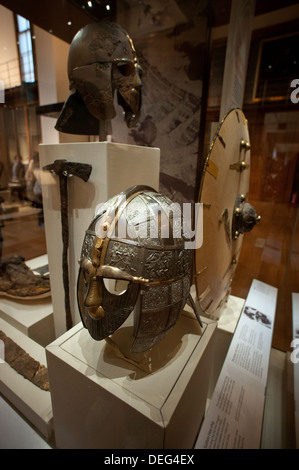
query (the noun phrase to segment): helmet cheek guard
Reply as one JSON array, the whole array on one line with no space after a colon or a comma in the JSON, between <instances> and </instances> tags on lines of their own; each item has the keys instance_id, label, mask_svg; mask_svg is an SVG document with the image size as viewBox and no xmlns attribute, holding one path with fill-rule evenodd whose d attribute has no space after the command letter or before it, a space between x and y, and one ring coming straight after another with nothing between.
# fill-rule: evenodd
<instances>
[{"instance_id":1,"label":"helmet cheek guard","mask_svg":"<svg viewBox=\"0 0 299 470\"><path fill-rule=\"evenodd\" d=\"M71 84L72 88L78 91L89 113L98 120L110 120L114 118L116 114L114 106L113 91L111 87L111 74L112 64L108 64L104 67L97 64L93 64L82 67L75 68L72 72L71 79ZM97 85L101 82L101 88Z\"/></svg>"},{"instance_id":2,"label":"helmet cheek guard","mask_svg":"<svg viewBox=\"0 0 299 470\"><path fill-rule=\"evenodd\" d=\"M100 207L86 232L82 248L77 288L79 311L84 325L95 340L100 340L110 335L124 323L130 313L134 310L134 335L131 352L142 352L148 350L163 339L176 323L189 295L192 269L192 252L184 248L184 239L173 235L173 206L170 200L148 187L136 186L113 198ZM168 236L164 238L161 235L161 226L167 227ZM114 293L109 285L112 281L116 287Z\"/></svg>"}]
</instances>

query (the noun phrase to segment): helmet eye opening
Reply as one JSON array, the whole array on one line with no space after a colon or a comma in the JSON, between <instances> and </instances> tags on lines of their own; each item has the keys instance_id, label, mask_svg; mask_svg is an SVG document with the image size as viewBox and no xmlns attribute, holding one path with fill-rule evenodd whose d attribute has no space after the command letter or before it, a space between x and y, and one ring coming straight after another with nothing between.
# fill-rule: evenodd
<instances>
[{"instance_id":1,"label":"helmet eye opening","mask_svg":"<svg viewBox=\"0 0 299 470\"><path fill-rule=\"evenodd\" d=\"M120 74L126 77L137 74L138 74L140 78L142 74L142 68L139 64L135 58L135 60L123 58L121 59L114 59L113 58L112 63L116 65L118 70Z\"/></svg>"},{"instance_id":2,"label":"helmet eye opening","mask_svg":"<svg viewBox=\"0 0 299 470\"><path fill-rule=\"evenodd\" d=\"M104 276L103 281L105 288L110 294L118 296L124 295L130 285L129 281L127 281L120 279L115 279L105 278Z\"/></svg>"},{"instance_id":3,"label":"helmet eye opening","mask_svg":"<svg viewBox=\"0 0 299 470\"><path fill-rule=\"evenodd\" d=\"M118 61L120 62L116 62L116 65L118 70L122 76L127 77L134 74L135 70L135 66L133 62L129 61Z\"/></svg>"}]
</instances>

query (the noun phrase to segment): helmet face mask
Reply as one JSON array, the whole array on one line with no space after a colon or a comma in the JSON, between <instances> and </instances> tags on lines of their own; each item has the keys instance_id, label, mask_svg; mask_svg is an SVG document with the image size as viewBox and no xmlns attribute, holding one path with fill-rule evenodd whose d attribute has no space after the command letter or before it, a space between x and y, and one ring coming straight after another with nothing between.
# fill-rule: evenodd
<instances>
[{"instance_id":1,"label":"helmet face mask","mask_svg":"<svg viewBox=\"0 0 299 470\"><path fill-rule=\"evenodd\" d=\"M156 217L157 211L166 212L172 202L149 187L136 186L121 194L104 204L87 229L82 249L78 282L78 304L83 324L95 340L100 340L110 335L124 323L130 313L134 310L134 335L131 352L142 352L152 347L159 342L176 323L189 295L192 264L192 251L184 249L184 242L182 238L165 238L150 236L150 222L158 224L162 217ZM128 237L124 237L121 225L125 222L131 231L127 230ZM171 230L172 220L170 216L168 223ZM144 231L139 228L146 228L148 236Z\"/></svg>"},{"instance_id":2,"label":"helmet face mask","mask_svg":"<svg viewBox=\"0 0 299 470\"><path fill-rule=\"evenodd\" d=\"M125 120L129 128L134 126L139 118L141 105L141 75L142 71L136 58L132 61L128 61L124 59L114 63L112 71L112 82L117 92L118 104L123 108L125 115Z\"/></svg>"},{"instance_id":3,"label":"helmet face mask","mask_svg":"<svg viewBox=\"0 0 299 470\"><path fill-rule=\"evenodd\" d=\"M78 32L71 43L68 60L68 66L69 86L72 94L79 93L80 97L92 119L99 121L105 121L113 119L116 114L114 103L114 94L117 93L118 103L124 109L125 121L128 127L133 127L136 123L140 114L141 102L141 70L132 41L126 31L115 23L102 22L87 25ZM72 132L71 120L76 119L74 115L76 111L74 103L68 99L55 126L57 130L64 132ZM93 134L99 125L93 125L90 130L82 123L81 129L73 129L73 133ZM68 107L72 102L72 108Z\"/></svg>"},{"instance_id":4,"label":"helmet face mask","mask_svg":"<svg viewBox=\"0 0 299 470\"><path fill-rule=\"evenodd\" d=\"M111 64L107 64L105 68L101 67L97 64L93 64L75 68L72 72L71 86L74 91L77 90L81 96L87 109L92 116L99 120L110 120L114 118L116 114L113 101L113 96L111 89L110 81L108 78L111 74ZM99 83L103 85L99 88Z\"/></svg>"}]
</instances>

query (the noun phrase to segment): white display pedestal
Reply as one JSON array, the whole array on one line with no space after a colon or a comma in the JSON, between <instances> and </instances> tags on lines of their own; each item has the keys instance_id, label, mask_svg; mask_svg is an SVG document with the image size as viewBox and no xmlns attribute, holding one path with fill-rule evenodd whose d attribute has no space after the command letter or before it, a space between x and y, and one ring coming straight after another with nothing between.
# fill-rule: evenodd
<instances>
[{"instance_id":1,"label":"white display pedestal","mask_svg":"<svg viewBox=\"0 0 299 470\"><path fill-rule=\"evenodd\" d=\"M28 449L32 450L41 449L51 449L51 445L21 416L5 399L0 396L0 413L1 417L0 426L0 449L19 449Z\"/></svg>"},{"instance_id":2,"label":"white display pedestal","mask_svg":"<svg viewBox=\"0 0 299 470\"><path fill-rule=\"evenodd\" d=\"M210 381L208 395L209 400L213 393L219 376L233 336L241 314L245 301L244 299L230 295L227 300L223 308L219 320L212 320L218 323L215 333L214 345L213 360L210 372ZM191 295L196 305L197 305L196 287L193 283L190 290ZM207 317L202 316L204 319Z\"/></svg>"},{"instance_id":3,"label":"white display pedestal","mask_svg":"<svg viewBox=\"0 0 299 470\"><path fill-rule=\"evenodd\" d=\"M34 300L14 300L10 298L0 297L0 317L24 334L44 347L55 339L54 323L52 301L50 297ZM33 270L48 263L47 255L26 261L26 264Z\"/></svg>"},{"instance_id":4,"label":"white display pedestal","mask_svg":"<svg viewBox=\"0 0 299 470\"><path fill-rule=\"evenodd\" d=\"M4 349L2 343L0 358L0 392L48 441L52 438L53 430L53 420L51 398L49 391L42 390L17 372L8 364L4 360ZM38 344L13 327L2 319L0 319L0 329L10 338L28 353L34 359L40 362L41 365L47 366L45 350Z\"/></svg>"},{"instance_id":5,"label":"white display pedestal","mask_svg":"<svg viewBox=\"0 0 299 470\"><path fill-rule=\"evenodd\" d=\"M213 393L219 376L228 351L237 325L245 302L245 299L230 295L225 306L224 305L223 311L217 323L217 328L215 332L214 353L213 363L210 374L210 384L208 396L211 398Z\"/></svg>"},{"instance_id":6,"label":"white display pedestal","mask_svg":"<svg viewBox=\"0 0 299 470\"><path fill-rule=\"evenodd\" d=\"M63 159L73 162L86 163L92 165L92 171L88 183L75 176L68 178L69 209L68 213L69 219L69 264L70 298L73 320L73 324L79 323L80 319L76 296L76 284L82 245L85 233L94 215L96 206L133 185L147 185L159 190L159 173L160 149L105 142L72 143L47 145L43 144L39 146L40 162L41 167L52 163L57 159ZM52 298L56 338L66 331L66 326L64 300L64 292L62 278L62 245L59 179L48 171L42 171L42 184L46 239L51 283Z\"/></svg>"},{"instance_id":7,"label":"white display pedestal","mask_svg":"<svg viewBox=\"0 0 299 470\"><path fill-rule=\"evenodd\" d=\"M189 312L187 306L176 325L164 339L151 350L143 354L129 354L129 348L133 339L132 334L131 315L121 328L112 336L113 344L104 340L98 342L93 340L86 329L78 324L46 348L52 400L56 447L61 448L147 449L168 448L177 449L193 447L205 410L212 357L213 341L216 323L204 318L202 330L194 315Z\"/></svg>"}]
</instances>

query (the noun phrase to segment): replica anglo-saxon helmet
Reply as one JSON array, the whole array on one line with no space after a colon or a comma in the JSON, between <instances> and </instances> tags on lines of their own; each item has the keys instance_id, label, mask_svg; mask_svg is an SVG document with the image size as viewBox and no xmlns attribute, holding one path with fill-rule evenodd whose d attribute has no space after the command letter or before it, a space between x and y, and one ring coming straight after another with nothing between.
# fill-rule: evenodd
<instances>
[{"instance_id":1,"label":"replica anglo-saxon helmet","mask_svg":"<svg viewBox=\"0 0 299 470\"><path fill-rule=\"evenodd\" d=\"M143 352L158 343L176 323L189 295L192 264L192 251L184 248L184 239L183 224L178 207L167 198L149 187L135 186L111 199L97 208L96 214L86 232L82 249L78 279L78 304L83 324L95 340L100 340L110 335L121 326L134 308L134 337L131 352ZM116 281L112 291L109 285L110 280Z\"/></svg>"},{"instance_id":2,"label":"replica anglo-saxon helmet","mask_svg":"<svg viewBox=\"0 0 299 470\"><path fill-rule=\"evenodd\" d=\"M118 103L122 106L125 113L125 120L128 127L133 127L138 119L141 105L141 82L140 77L141 69L138 63L133 43L127 32L118 24L107 22L102 22L86 25L76 34L71 44L68 59L68 68L69 86L72 93L66 102L55 126L57 130L70 133L95 135L99 133L99 121L108 121L114 118L116 114L114 103L114 94L117 90Z\"/></svg>"}]
</instances>

